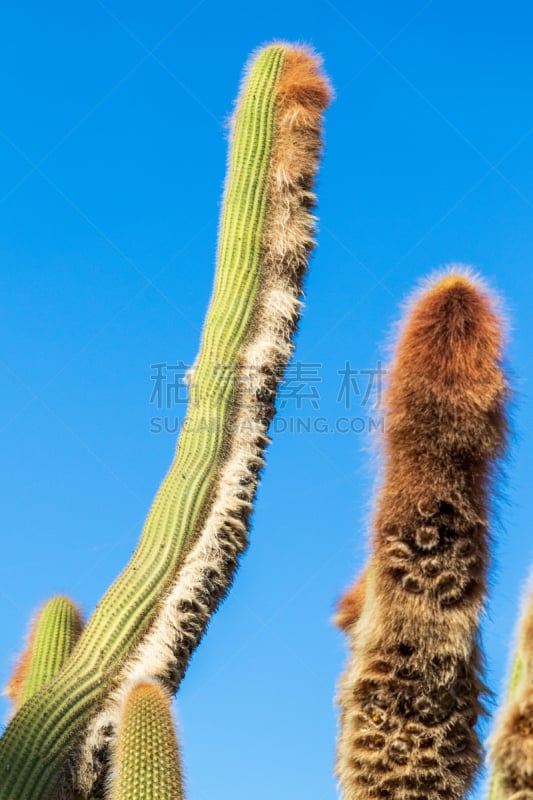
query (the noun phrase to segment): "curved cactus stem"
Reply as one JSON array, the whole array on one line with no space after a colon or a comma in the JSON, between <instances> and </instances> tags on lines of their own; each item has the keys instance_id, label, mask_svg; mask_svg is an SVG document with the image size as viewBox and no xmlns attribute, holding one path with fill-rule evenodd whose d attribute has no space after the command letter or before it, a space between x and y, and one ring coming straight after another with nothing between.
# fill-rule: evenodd
<instances>
[{"instance_id":1,"label":"curved cactus stem","mask_svg":"<svg viewBox=\"0 0 533 800\"><path fill-rule=\"evenodd\" d=\"M533 622L533 590L530 589L518 628L518 640L508 686L507 697L500 711L496 727L490 739L490 757L492 761L492 771L488 794L489 800L526 800L533 796Z\"/></svg>"},{"instance_id":2,"label":"curved cactus stem","mask_svg":"<svg viewBox=\"0 0 533 800\"><path fill-rule=\"evenodd\" d=\"M12 701L15 710L19 707L57 674L68 658L81 634L83 626L81 614L78 608L68 597L56 596L47 601L37 613L30 626L26 647L20 657L6 686L5 693Z\"/></svg>"},{"instance_id":3,"label":"curved cactus stem","mask_svg":"<svg viewBox=\"0 0 533 800\"><path fill-rule=\"evenodd\" d=\"M114 694L135 678L137 664L141 674L163 678L171 689L176 687L212 613L229 587L240 552L246 547L248 523L274 408L275 391L292 351L292 339L299 316L302 282L313 241L312 186L318 163L322 114L330 95L315 58L306 51L280 43L266 47L257 54L246 75L234 119L231 150L219 241L216 279L199 355L189 383L191 400L174 461L154 501L133 558L98 605L65 669L20 709L0 741L0 786L2 800L57 800L78 788L88 796L102 775L102 755L114 723Z\"/></svg>"},{"instance_id":4,"label":"curved cactus stem","mask_svg":"<svg viewBox=\"0 0 533 800\"><path fill-rule=\"evenodd\" d=\"M490 492L496 462L504 450L507 430L505 408L508 391L501 365L502 345L501 321L486 290L467 274L451 274L431 285L412 303L400 334L385 393L384 474L374 519L373 550L363 585L360 580L341 602L337 622L349 633L350 658L339 687L340 725L336 768L345 800L369 800L378 796L432 800L458 800L468 792L480 761L481 749L475 729L483 692L478 627L483 605L488 561Z\"/></svg>"},{"instance_id":5,"label":"curved cactus stem","mask_svg":"<svg viewBox=\"0 0 533 800\"><path fill-rule=\"evenodd\" d=\"M170 696L160 684L146 680L133 686L122 703L114 748L113 773L110 791L105 795L111 800L183 800L183 785L179 751L170 708Z\"/></svg>"}]
</instances>

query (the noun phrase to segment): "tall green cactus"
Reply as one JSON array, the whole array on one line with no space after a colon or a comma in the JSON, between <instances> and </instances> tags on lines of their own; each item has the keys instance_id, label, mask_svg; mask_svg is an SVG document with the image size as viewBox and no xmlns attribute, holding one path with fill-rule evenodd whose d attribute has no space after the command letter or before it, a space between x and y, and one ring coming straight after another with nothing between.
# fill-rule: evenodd
<instances>
[{"instance_id":1,"label":"tall green cactus","mask_svg":"<svg viewBox=\"0 0 533 800\"><path fill-rule=\"evenodd\" d=\"M0 800L54 800L97 791L105 776L106 749L117 723L117 699L141 678L157 678L174 692L211 615L229 587L240 553L246 548L248 523L274 408L275 391L292 351L292 339L299 316L302 282L313 241L312 187L319 157L322 114L330 95L316 58L303 49L280 43L261 49L247 72L233 122L231 149L219 241L216 279L198 358L190 379L191 402L173 463L156 496L134 556L95 609L69 661L56 677L20 707L0 741Z\"/></svg>"},{"instance_id":2,"label":"tall green cactus","mask_svg":"<svg viewBox=\"0 0 533 800\"><path fill-rule=\"evenodd\" d=\"M449 275L428 288L411 306L399 339L385 397L384 474L374 519L373 549L368 568L340 604L338 622L349 634L351 654L339 691L340 719L337 771L345 800L370 800L376 796L393 800L457 800L467 794L480 762L481 748L475 729L483 692L478 635L479 617L483 607L488 559L490 492L495 463L504 449L507 427L505 411L507 387L501 367L502 345L501 322L486 291L467 275Z\"/></svg>"}]
</instances>

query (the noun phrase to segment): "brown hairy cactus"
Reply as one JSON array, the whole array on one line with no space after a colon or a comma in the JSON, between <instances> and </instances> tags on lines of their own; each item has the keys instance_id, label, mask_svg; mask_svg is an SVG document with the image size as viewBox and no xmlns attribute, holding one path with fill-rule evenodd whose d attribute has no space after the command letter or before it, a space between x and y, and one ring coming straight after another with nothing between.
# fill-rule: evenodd
<instances>
[{"instance_id":1,"label":"brown hairy cactus","mask_svg":"<svg viewBox=\"0 0 533 800\"><path fill-rule=\"evenodd\" d=\"M338 622L349 631L351 655L339 688L340 721L337 772L345 800L388 798L396 800L450 800L463 797L470 787L480 760L480 745L474 727L482 706L481 656L478 641L478 624L484 598L488 560L489 497L496 460L504 451L507 429L505 408L508 391L502 367L502 324L487 290L468 274L450 274L426 288L408 308L390 369L385 396L384 472L373 523L373 550L364 587L359 582L341 602Z\"/></svg>"}]
</instances>

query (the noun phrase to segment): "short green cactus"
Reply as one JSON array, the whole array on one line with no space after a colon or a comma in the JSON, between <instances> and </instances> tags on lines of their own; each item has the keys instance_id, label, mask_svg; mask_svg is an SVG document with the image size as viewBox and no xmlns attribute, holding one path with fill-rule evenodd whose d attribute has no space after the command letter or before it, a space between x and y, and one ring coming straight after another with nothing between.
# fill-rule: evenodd
<instances>
[{"instance_id":1,"label":"short green cactus","mask_svg":"<svg viewBox=\"0 0 533 800\"><path fill-rule=\"evenodd\" d=\"M0 741L0 800L49 800L101 792L108 763L108 747L118 723L118 701L138 680L159 679L169 691L175 691L211 616L230 585L239 555L246 547L248 523L266 445L277 385L292 351L292 339L299 316L302 282L313 241L312 188L320 151L321 117L330 95L316 58L303 49L277 43L261 50L249 68L234 117L231 150L219 242L216 279L199 355L189 381L191 402L174 460L157 494L133 558L97 606L70 658L56 676L21 706Z\"/></svg>"},{"instance_id":2,"label":"short green cactus","mask_svg":"<svg viewBox=\"0 0 533 800\"><path fill-rule=\"evenodd\" d=\"M170 697L159 683L144 681L133 686L122 703L113 763L114 773L108 800L183 800L183 790L179 750L170 709Z\"/></svg>"},{"instance_id":3,"label":"short green cactus","mask_svg":"<svg viewBox=\"0 0 533 800\"><path fill-rule=\"evenodd\" d=\"M82 632L83 624L79 609L69 598L58 596L50 599L38 612L30 628L26 647L15 668L6 688L6 694L11 700L15 709L20 706L54 677L69 657Z\"/></svg>"}]
</instances>

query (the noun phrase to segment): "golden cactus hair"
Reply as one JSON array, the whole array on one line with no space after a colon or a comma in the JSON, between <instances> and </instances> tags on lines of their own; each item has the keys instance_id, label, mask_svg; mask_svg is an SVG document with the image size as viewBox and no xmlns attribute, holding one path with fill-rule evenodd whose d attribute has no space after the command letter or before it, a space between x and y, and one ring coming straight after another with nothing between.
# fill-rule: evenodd
<instances>
[{"instance_id":1,"label":"golden cactus hair","mask_svg":"<svg viewBox=\"0 0 533 800\"><path fill-rule=\"evenodd\" d=\"M341 598L338 603L334 621L337 626L346 632L357 622L361 615L365 600L368 577L366 569L355 581L353 585Z\"/></svg>"}]
</instances>

